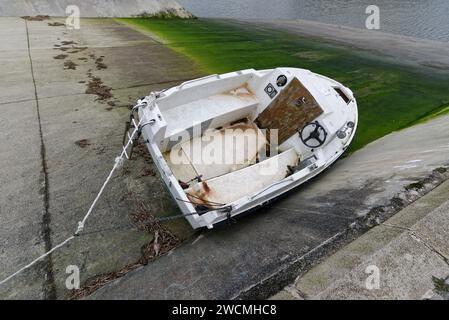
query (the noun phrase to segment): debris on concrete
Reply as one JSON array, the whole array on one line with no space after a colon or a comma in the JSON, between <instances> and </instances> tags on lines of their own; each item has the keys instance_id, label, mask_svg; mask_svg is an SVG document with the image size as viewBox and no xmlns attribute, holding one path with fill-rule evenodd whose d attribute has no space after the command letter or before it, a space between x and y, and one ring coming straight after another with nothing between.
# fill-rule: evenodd
<instances>
[{"instance_id":1,"label":"debris on concrete","mask_svg":"<svg viewBox=\"0 0 449 320\"><path fill-rule=\"evenodd\" d=\"M81 47L72 45L70 46L64 46L56 44L55 45L55 50L59 50L73 54L73 53L77 53L85 50L89 48L87 47ZM72 51L69 51L70 50Z\"/></svg>"},{"instance_id":2,"label":"debris on concrete","mask_svg":"<svg viewBox=\"0 0 449 320\"><path fill-rule=\"evenodd\" d=\"M432 280L435 286L434 290L435 290L437 294L442 295L443 295L445 299L449 300L449 277L445 278L447 279L442 279L434 276L433 275Z\"/></svg>"},{"instance_id":3,"label":"debris on concrete","mask_svg":"<svg viewBox=\"0 0 449 320\"><path fill-rule=\"evenodd\" d=\"M55 56L52 58L57 59L64 59L69 56L66 54L60 54Z\"/></svg>"},{"instance_id":4,"label":"debris on concrete","mask_svg":"<svg viewBox=\"0 0 449 320\"><path fill-rule=\"evenodd\" d=\"M448 169L444 167L439 167L434 170L441 174L446 173Z\"/></svg>"},{"instance_id":5,"label":"debris on concrete","mask_svg":"<svg viewBox=\"0 0 449 320\"><path fill-rule=\"evenodd\" d=\"M36 16L22 16L21 18L26 20L29 21L42 21L50 19L51 18L47 15L38 15Z\"/></svg>"},{"instance_id":6,"label":"debris on concrete","mask_svg":"<svg viewBox=\"0 0 449 320\"><path fill-rule=\"evenodd\" d=\"M130 264L121 269L117 271L112 272L100 275L97 276L87 281L81 288L77 290L73 290L70 294L67 295L66 299L73 300L77 300L89 295L95 291L99 288L112 281L121 277L131 271L141 266L138 264Z\"/></svg>"},{"instance_id":7,"label":"debris on concrete","mask_svg":"<svg viewBox=\"0 0 449 320\"><path fill-rule=\"evenodd\" d=\"M98 70L107 69L107 65L103 62L104 57L100 57L95 60L96 68Z\"/></svg>"},{"instance_id":8,"label":"debris on concrete","mask_svg":"<svg viewBox=\"0 0 449 320\"><path fill-rule=\"evenodd\" d=\"M146 149L145 145L142 143L140 143L134 147L132 156L131 156L130 160L144 159L145 163L148 164L153 164L153 161L151 157Z\"/></svg>"},{"instance_id":9,"label":"debris on concrete","mask_svg":"<svg viewBox=\"0 0 449 320\"><path fill-rule=\"evenodd\" d=\"M143 252L142 260L140 261L143 266L154 260L160 256L168 252L179 245L180 241L167 227L158 222L154 222L149 222L146 226L150 232L154 232L155 236L155 240L142 248L142 254Z\"/></svg>"},{"instance_id":10,"label":"debris on concrete","mask_svg":"<svg viewBox=\"0 0 449 320\"><path fill-rule=\"evenodd\" d=\"M52 22L47 24L49 25L47 26L65 26L65 25L64 23L56 22Z\"/></svg>"},{"instance_id":11,"label":"debris on concrete","mask_svg":"<svg viewBox=\"0 0 449 320\"><path fill-rule=\"evenodd\" d=\"M111 93L112 88L105 85L104 84L102 80L98 77L92 76L87 86L87 88L85 92L87 94L94 94L98 96L97 100L107 100L113 97L112 91Z\"/></svg>"},{"instance_id":12,"label":"debris on concrete","mask_svg":"<svg viewBox=\"0 0 449 320\"><path fill-rule=\"evenodd\" d=\"M153 168L149 167L148 168L144 168L141 172L140 177L150 176L154 176L156 175L156 171Z\"/></svg>"},{"instance_id":13,"label":"debris on concrete","mask_svg":"<svg viewBox=\"0 0 449 320\"><path fill-rule=\"evenodd\" d=\"M67 297L69 300L80 299L89 295L108 283L121 277L132 271L153 261L159 257L167 253L181 243L180 239L173 234L167 227L156 221L152 214L149 212L149 208L143 203L139 204L141 209L134 213L129 214L130 219L132 220L138 229L146 231L153 236L151 242L150 242L142 247L142 257L136 263L130 264L121 269L120 270L97 276L86 281L80 289L72 291Z\"/></svg>"},{"instance_id":14,"label":"debris on concrete","mask_svg":"<svg viewBox=\"0 0 449 320\"><path fill-rule=\"evenodd\" d=\"M72 70L76 70L76 68L78 65L72 61L70 60L68 60L64 62L64 68L67 69Z\"/></svg>"},{"instance_id":15,"label":"debris on concrete","mask_svg":"<svg viewBox=\"0 0 449 320\"><path fill-rule=\"evenodd\" d=\"M91 145L90 141L87 139L80 139L82 140L75 141L75 144L82 148L84 148Z\"/></svg>"},{"instance_id":16,"label":"debris on concrete","mask_svg":"<svg viewBox=\"0 0 449 320\"><path fill-rule=\"evenodd\" d=\"M69 45L78 44L76 42L72 41L62 41L61 44L62 45L66 46Z\"/></svg>"}]
</instances>

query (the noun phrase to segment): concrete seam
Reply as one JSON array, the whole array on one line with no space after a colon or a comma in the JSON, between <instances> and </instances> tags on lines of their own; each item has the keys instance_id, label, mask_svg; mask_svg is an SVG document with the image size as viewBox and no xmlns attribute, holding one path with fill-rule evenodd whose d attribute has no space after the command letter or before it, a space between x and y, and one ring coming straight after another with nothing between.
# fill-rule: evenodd
<instances>
[{"instance_id":1,"label":"concrete seam","mask_svg":"<svg viewBox=\"0 0 449 320\"><path fill-rule=\"evenodd\" d=\"M401 230L408 231L410 236L413 238L414 237L417 239L414 239L420 242L426 247L437 255L449 266L449 259L442 253L430 244L420 235L415 231L409 228L387 223L382 223L381 225L392 228L400 229Z\"/></svg>"},{"instance_id":2,"label":"concrete seam","mask_svg":"<svg viewBox=\"0 0 449 320\"><path fill-rule=\"evenodd\" d=\"M184 78L182 79L178 79L170 80L159 82L147 83L143 84L133 85L125 87L112 88L112 90L124 90L128 89L144 87L148 86L173 83L178 83L191 80L191 78ZM66 94L50 96L46 96L40 97L40 100L50 99L54 98L69 97L85 95L87 94L83 92L78 93ZM0 105L6 105L10 104L27 102L36 100L36 98L29 98L31 99L16 100L4 102L1 102Z\"/></svg>"},{"instance_id":3,"label":"concrete seam","mask_svg":"<svg viewBox=\"0 0 449 320\"><path fill-rule=\"evenodd\" d=\"M413 232L410 228L405 227L392 224L387 223L385 222L384 222L379 225L381 225L392 228L400 229L401 230Z\"/></svg>"},{"instance_id":4,"label":"concrete seam","mask_svg":"<svg viewBox=\"0 0 449 320\"><path fill-rule=\"evenodd\" d=\"M182 79L177 79L158 82L147 83L132 85L132 86L116 88L112 88L112 90L122 90L152 86L159 84L175 83L192 80L192 78L184 78ZM77 93L63 94L52 96L46 96L40 97L40 100L50 99L57 98L68 97L83 96L87 94L83 92L79 92ZM29 98L31 99L15 100L4 102L0 102L0 106L10 104L26 102L32 101L36 101L36 98Z\"/></svg>"},{"instance_id":5,"label":"concrete seam","mask_svg":"<svg viewBox=\"0 0 449 320\"><path fill-rule=\"evenodd\" d=\"M297 288L293 285L291 285L287 286L283 289L297 299L306 300L306 295Z\"/></svg>"},{"instance_id":6,"label":"concrete seam","mask_svg":"<svg viewBox=\"0 0 449 320\"><path fill-rule=\"evenodd\" d=\"M418 240L418 241L422 242L425 247L426 245L426 247L437 255L449 266L449 260L438 250L430 244L421 236L417 233L413 231L409 234L412 236L416 237Z\"/></svg>"},{"instance_id":7,"label":"concrete seam","mask_svg":"<svg viewBox=\"0 0 449 320\"><path fill-rule=\"evenodd\" d=\"M158 82L148 83L144 84L140 84L124 87L114 88L111 90L120 90L127 89L136 88L154 85L164 84L182 82L192 80L191 76L190 78L179 79L169 80Z\"/></svg>"},{"instance_id":8,"label":"concrete seam","mask_svg":"<svg viewBox=\"0 0 449 320\"><path fill-rule=\"evenodd\" d=\"M6 105L10 104L19 103L33 101L35 101L35 98L31 98L29 99L15 100L11 101L3 102L0 103L0 107L2 105Z\"/></svg>"},{"instance_id":9,"label":"concrete seam","mask_svg":"<svg viewBox=\"0 0 449 320\"><path fill-rule=\"evenodd\" d=\"M27 37L27 45L31 74L34 88L34 92L36 104L36 108L40 140L41 168L42 177L41 180L44 204L42 220L42 233L46 252L52 248L51 234L50 226L51 218L49 212L49 188L48 173L46 159L46 149L43 134L38 96L36 83L34 73L34 69L31 55L29 31L27 21L25 20L26 33ZM46 260L45 272L46 273L43 291L44 291L44 299L56 299L56 291L53 270L52 256L50 254Z\"/></svg>"}]
</instances>

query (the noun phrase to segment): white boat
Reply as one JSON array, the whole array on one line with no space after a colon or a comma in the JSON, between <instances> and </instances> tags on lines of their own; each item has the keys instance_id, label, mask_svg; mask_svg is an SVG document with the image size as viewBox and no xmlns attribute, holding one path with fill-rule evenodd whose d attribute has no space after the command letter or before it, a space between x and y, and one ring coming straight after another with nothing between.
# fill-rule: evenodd
<instances>
[{"instance_id":1,"label":"white boat","mask_svg":"<svg viewBox=\"0 0 449 320\"><path fill-rule=\"evenodd\" d=\"M248 69L220 75L213 75L185 82L178 86L148 96L139 100L137 110L142 135L162 179L182 212L193 228L211 227L262 205L316 176L340 157L353 139L358 121L357 105L352 91L338 82L307 70L294 68L278 68L267 70Z\"/></svg>"}]
</instances>

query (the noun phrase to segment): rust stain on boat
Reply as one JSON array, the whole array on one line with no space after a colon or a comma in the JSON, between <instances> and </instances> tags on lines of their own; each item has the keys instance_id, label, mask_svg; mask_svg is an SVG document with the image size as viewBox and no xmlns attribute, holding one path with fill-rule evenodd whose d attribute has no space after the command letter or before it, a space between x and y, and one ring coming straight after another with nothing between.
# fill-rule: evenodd
<instances>
[{"instance_id":1,"label":"rust stain on boat","mask_svg":"<svg viewBox=\"0 0 449 320\"><path fill-rule=\"evenodd\" d=\"M254 98L255 96L255 94L249 88L247 83L244 84L244 85L229 91L223 93L223 94L228 95L240 97Z\"/></svg>"},{"instance_id":2,"label":"rust stain on boat","mask_svg":"<svg viewBox=\"0 0 449 320\"><path fill-rule=\"evenodd\" d=\"M200 186L200 190L198 191L194 191L191 193L186 192L186 194L189 200L194 206L195 207L199 205L203 205L209 207L210 207L211 203L208 199L208 196L211 194L212 190L209 186L206 181L202 181L199 185Z\"/></svg>"},{"instance_id":3,"label":"rust stain on boat","mask_svg":"<svg viewBox=\"0 0 449 320\"><path fill-rule=\"evenodd\" d=\"M209 194L211 190L207 183L205 182L207 181L203 181L202 184L204 190L206 194Z\"/></svg>"}]
</instances>

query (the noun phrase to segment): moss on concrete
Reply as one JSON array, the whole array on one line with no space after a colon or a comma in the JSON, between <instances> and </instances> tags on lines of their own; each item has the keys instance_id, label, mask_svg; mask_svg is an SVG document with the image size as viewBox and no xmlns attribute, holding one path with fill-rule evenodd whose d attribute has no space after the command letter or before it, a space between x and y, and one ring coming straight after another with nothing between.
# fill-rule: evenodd
<instances>
[{"instance_id":1,"label":"moss on concrete","mask_svg":"<svg viewBox=\"0 0 449 320\"><path fill-rule=\"evenodd\" d=\"M158 12L152 13L144 12L138 15L136 15L136 17L141 18L162 19L196 19L196 17L190 13L184 12L185 16L186 17L181 17L178 10L174 9L166 9L168 10L163 10Z\"/></svg>"},{"instance_id":2,"label":"moss on concrete","mask_svg":"<svg viewBox=\"0 0 449 320\"><path fill-rule=\"evenodd\" d=\"M424 183L422 182L415 182L417 183L412 183L406 186L405 189L408 190L419 190L423 188L424 187Z\"/></svg>"},{"instance_id":3,"label":"moss on concrete","mask_svg":"<svg viewBox=\"0 0 449 320\"><path fill-rule=\"evenodd\" d=\"M441 167L435 169L437 172L442 174L447 172L447 168Z\"/></svg>"},{"instance_id":4,"label":"moss on concrete","mask_svg":"<svg viewBox=\"0 0 449 320\"><path fill-rule=\"evenodd\" d=\"M390 60L374 56L364 52L281 31L244 25L237 25L230 21L206 19L185 20L181 19L136 19L130 18L121 21L151 32L164 40L169 47L189 57L206 73L221 73L248 68L263 69L286 66L305 68L340 81L354 91L359 105L359 128L355 139L350 148L353 151L391 132L411 125L432 115L443 106L449 105L449 74L433 73L427 68L415 68L394 63Z\"/></svg>"},{"instance_id":5,"label":"moss on concrete","mask_svg":"<svg viewBox=\"0 0 449 320\"><path fill-rule=\"evenodd\" d=\"M439 293L449 293L449 282L448 280L449 278L445 280L446 279L441 279L434 276L432 276L432 280L434 284L435 288L435 290Z\"/></svg>"},{"instance_id":6,"label":"moss on concrete","mask_svg":"<svg viewBox=\"0 0 449 320\"><path fill-rule=\"evenodd\" d=\"M426 114L412 122L406 125L408 126L405 127L415 125L426 122L440 116L444 115L449 114L449 104L447 105L440 106L430 111Z\"/></svg>"}]
</instances>

